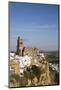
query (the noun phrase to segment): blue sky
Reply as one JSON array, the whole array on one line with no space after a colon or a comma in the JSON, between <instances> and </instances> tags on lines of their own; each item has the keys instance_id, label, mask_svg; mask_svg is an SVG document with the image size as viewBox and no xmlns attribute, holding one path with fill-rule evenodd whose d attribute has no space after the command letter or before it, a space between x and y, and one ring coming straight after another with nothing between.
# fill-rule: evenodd
<instances>
[{"instance_id":1,"label":"blue sky","mask_svg":"<svg viewBox=\"0 0 61 90\"><path fill-rule=\"evenodd\" d=\"M17 41L17 37L19 36L24 39L25 45L28 46L37 47L43 50L58 50L58 6L56 5L37 4L23 3L9 3L9 7L10 23L9 22L10 26L10 50L16 50Z\"/></svg>"}]
</instances>

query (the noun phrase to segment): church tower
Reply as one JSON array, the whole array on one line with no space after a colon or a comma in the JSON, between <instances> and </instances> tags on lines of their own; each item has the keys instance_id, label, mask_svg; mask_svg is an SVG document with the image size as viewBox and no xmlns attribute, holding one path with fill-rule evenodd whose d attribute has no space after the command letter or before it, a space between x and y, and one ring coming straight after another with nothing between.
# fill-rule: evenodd
<instances>
[{"instance_id":1,"label":"church tower","mask_svg":"<svg viewBox=\"0 0 61 90\"><path fill-rule=\"evenodd\" d=\"M23 56L23 54L24 44L23 39L20 39L20 37L18 37L17 44L17 54L21 56Z\"/></svg>"}]
</instances>

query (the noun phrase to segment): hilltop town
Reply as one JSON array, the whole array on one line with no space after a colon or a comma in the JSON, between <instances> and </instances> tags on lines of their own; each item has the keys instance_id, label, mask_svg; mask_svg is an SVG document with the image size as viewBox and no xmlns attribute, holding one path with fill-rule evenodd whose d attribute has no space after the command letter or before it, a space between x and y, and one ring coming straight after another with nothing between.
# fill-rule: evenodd
<instances>
[{"instance_id":1,"label":"hilltop town","mask_svg":"<svg viewBox=\"0 0 61 90\"><path fill-rule=\"evenodd\" d=\"M20 39L20 37L18 37L17 42L17 49L15 53L14 52L10 52L10 56L9 67L9 87L20 87L29 86L33 86L48 85L57 85L59 83L58 74L54 67L53 68L51 64L49 64L47 57L46 59L46 55L37 48L27 47L25 47L23 39Z\"/></svg>"}]
</instances>

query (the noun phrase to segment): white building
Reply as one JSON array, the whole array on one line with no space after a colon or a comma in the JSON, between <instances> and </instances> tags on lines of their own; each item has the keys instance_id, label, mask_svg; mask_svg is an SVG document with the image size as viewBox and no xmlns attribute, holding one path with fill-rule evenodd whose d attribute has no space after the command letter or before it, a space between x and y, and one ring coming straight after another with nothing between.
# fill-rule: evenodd
<instances>
[{"instance_id":1,"label":"white building","mask_svg":"<svg viewBox=\"0 0 61 90\"><path fill-rule=\"evenodd\" d=\"M26 55L24 56L15 55L14 53L10 53L10 61L15 60L15 63L19 62L20 64L19 63L20 67L19 65L20 70L20 74L24 74L23 73L27 66L28 68L31 64L32 57Z\"/></svg>"}]
</instances>

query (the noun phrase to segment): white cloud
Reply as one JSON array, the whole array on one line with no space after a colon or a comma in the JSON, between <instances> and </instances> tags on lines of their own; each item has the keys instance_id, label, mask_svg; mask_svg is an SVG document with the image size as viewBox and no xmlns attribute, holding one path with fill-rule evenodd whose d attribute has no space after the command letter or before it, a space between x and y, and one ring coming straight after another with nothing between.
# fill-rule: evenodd
<instances>
[{"instance_id":1,"label":"white cloud","mask_svg":"<svg viewBox=\"0 0 61 90\"><path fill-rule=\"evenodd\" d=\"M34 27L40 29L45 29L54 28L58 28L58 25L53 24L51 25L46 24L44 25L39 25Z\"/></svg>"},{"instance_id":2,"label":"white cloud","mask_svg":"<svg viewBox=\"0 0 61 90\"><path fill-rule=\"evenodd\" d=\"M32 22L34 23L29 23L24 25L25 28L29 28L30 30L30 28L37 29L53 29L58 28L58 24L42 24L44 25L36 23Z\"/></svg>"}]
</instances>

